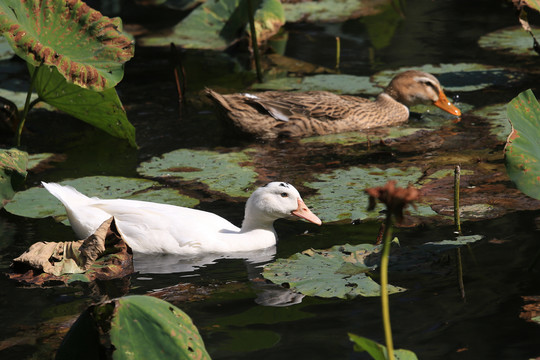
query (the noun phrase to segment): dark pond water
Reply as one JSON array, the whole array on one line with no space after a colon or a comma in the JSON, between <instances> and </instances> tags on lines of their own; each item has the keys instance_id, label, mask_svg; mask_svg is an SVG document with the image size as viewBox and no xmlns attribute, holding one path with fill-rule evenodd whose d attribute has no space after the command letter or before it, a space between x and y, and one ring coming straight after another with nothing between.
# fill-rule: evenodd
<instances>
[{"instance_id":1,"label":"dark pond water","mask_svg":"<svg viewBox=\"0 0 540 360\"><path fill-rule=\"evenodd\" d=\"M198 327L213 359L368 359L368 355L355 353L346 333L350 332L383 342L379 298L360 298L345 300L304 297L300 303L285 307L267 306L277 298L289 300L292 294L256 280L261 269L241 259L220 259L190 272L179 272L178 267L161 267L117 282L88 287L52 288L24 288L0 276L0 358L5 359L45 359L53 357L62 335L79 313L95 300L128 294L141 294L183 283L191 283L206 290L205 300L187 301L171 290L164 297L188 313ZM215 54L188 51L183 57L188 86L188 103L179 115L175 86L168 62L168 49L138 48L134 59L127 64L125 78L117 88L131 121L137 127L138 150L67 117L36 110L30 119L23 143L30 153L52 152L66 155L64 160L47 169L29 174L25 187L36 186L41 180L50 181L94 175L118 175L138 178L137 165L144 160L179 148L232 149L255 148L260 155L261 180L277 179L300 183L310 178L310 171L321 164L352 164L418 161L424 156L420 145L400 141L395 152L369 151L363 146L306 146L293 141L267 144L231 136L198 92L206 87L243 89L253 77L232 74L232 65ZM390 274L390 282L409 289L390 298L395 347L413 350L421 359L527 359L540 356L540 326L519 318L525 295L539 295L539 210L506 212L462 223L465 234L483 234L484 240L462 249L466 302L460 298L456 272L456 251L450 251L409 271L395 271ZM499 84L486 90L451 94L474 108L509 101L521 91L538 85L538 58L523 58L481 50L476 43L480 35L518 23L513 9L507 1L443 1L419 0L406 2L406 15L386 48L371 51L366 25L360 20L351 20L342 24L290 25L286 55L333 69L335 60L335 35L342 38L341 72L368 76L382 70L441 63L479 63L520 69L526 75L518 85ZM280 237L275 257L285 257L309 248L327 248L338 244L374 242L379 225L372 222L358 224L342 223L316 227L303 222L278 221L276 227ZM11 260L37 241L73 241L71 229L48 219L26 219L0 211L0 272L8 271ZM459 135L445 144L445 151L460 151L465 145L500 155L503 144L493 142L487 150L482 139L488 137L488 128L465 115L461 123L437 133L443 139L448 131ZM453 229L447 221L429 223L395 231L403 247L453 237ZM199 206L240 223L244 204L226 198L219 199L194 186L193 192L206 199ZM162 16L164 12L140 10L126 3L124 22L159 27L160 22L148 15ZM176 12L168 11L163 23L174 22ZM496 186L482 196L499 196ZM494 166L501 166L502 160L494 160ZM358 206L366 206L362 198Z\"/></svg>"}]
</instances>

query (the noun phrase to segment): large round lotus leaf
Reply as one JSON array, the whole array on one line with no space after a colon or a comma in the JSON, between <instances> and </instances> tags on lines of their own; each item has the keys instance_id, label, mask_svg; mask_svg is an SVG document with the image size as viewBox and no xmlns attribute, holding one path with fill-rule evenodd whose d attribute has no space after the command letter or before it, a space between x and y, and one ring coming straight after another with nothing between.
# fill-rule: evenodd
<instances>
[{"instance_id":1,"label":"large round lotus leaf","mask_svg":"<svg viewBox=\"0 0 540 360\"><path fill-rule=\"evenodd\" d=\"M324 222L353 219L379 218L379 212L385 208L380 204L372 211L367 211L368 197L364 190L371 187L382 186L389 180L397 180L397 186L406 187L410 183L415 183L422 177L423 173L419 168L411 167L405 169L391 168L384 170L375 167L369 168L354 167L349 169L339 169L330 173L318 175L319 181L304 184L309 187L318 190L318 194L308 197L306 201ZM417 202L416 208L409 208L411 214L423 216L433 216L437 214L426 204Z\"/></svg>"},{"instance_id":2,"label":"large round lotus leaf","mask_svg":"<svg viewBox=\"0 0 540 360\"><path fill-rule=\"evenodd\" d=\"M41 66L37 68L29 65L29 69L31 74L38 71L35 81L35 88L41 99L54 107L98 128L102 129L111 135L120 138L128 140L133 147L136 147L135 134L135 129L132 124L128 121L126 113L114 87L100 92L92 91L70 83L58 72L57 68L53 67Z\"/></svg>"},{"instance_id":3,"label":"large round lotus leaf","mask_svg":"<svg viewBox=\"0 0 540 360\"><path fill-rule=\"evenodd\" d=\"M149 296L135 296L120 297L117 301L111 322L110 338L111 344L114 348L113 360L156 359L210 359L198 330L188 315L175 306L165 301Z\"/></svg>"},{"instance_id":4,"label":"large round lotus leaf","mask_svg":"<svg viewBox=\"0 0 540 360\"><path fill-rule=\"evenodd\" d=\"M492 32L481 37L478 41L479 46L485 49L497 51L507 54L533 56L539 56L533 49L534 42L532 36L520 26L506 28ZM538 29L533 27L532 30L535 35L538 36Z\"/></svg>"},{"instance_id":5,"label":"large round lotus leaf","mask_svg":"<svg viewBox=\"0 0 540 360\"><path fill-rule=\"evenodd\" d=\"M371 278L368 273L374 270L376 266L374 261L368 262L368 257L379 253L382 248L381 244L377 246L369 244L364 244L353 246L347 244L335 246L327 250L308 250L293 255L287 259L279 259L270 264L266 265L262 274L264 278L278 284L288 284L293 290L309 296L348 298L359 296L380 296L380 285ZM388 289L390 294L406 290L389 284Z\"/></svg>"},{"instance_id":6,"label":"large round lotus leaf","mask_svg":"<svg viewBox=\"0 0 540 360\"><path fill-rule=\"evenodd\" d=\"M370 141L377 141L381 140L383 141L411 135L419 131L428 130L428 129L404 127L394 127L390 128L384 128L368 134L360 132L349 132L316 136L301 139L300 143L320 143L333 144L352 145Z\"/></svg>"},{"instance_id":7,"label":"large round lotus leaf","mask_svg":"<svg viewBox=\"0 0 540 360\"><path fill-rule=\"evenodd\" d=\"M251 85L253 89L262 90L278 90L319 91L328 91L336 93L348 94L355 95L353 94L376 95L380 93L384 90L380 87L374 86L369 77L340 74L320 74L316 75L303 77L287 77L270 80L263 83Z\"/></svg>"},{"instance_id":8,"label":"large round lotus leaf","mask_svg":"<svg viewBox=\"0 0 540 360\"><path fill-rule=\"evenodd\" d=\"M93 176L58 182L63 185L69 185L86 195L92 197L97 197L109 199L120 198L132 199L165 203L180 206L192 207L198 204L198 200L180 194L176 191L168 188L158 189L152 187L160 185L156 182L144 179L133 179L121 177ZM5 208L9 212L16 215L34 218L42 218L50 216L59 217L65 217L65 210L62 204L46 190L40 187L35 187L24 191L16 193L11 202L7 203Z\"/></svg>"},{"instance_id":9,"label":"large round lotus leaf","mask_svg":"<svg viewBox=\"0 0 540 360\"><path fill-rule=\"evenodd\" d=\"M540 199L540 106L531 89L521 93L508 104L507 111L508 117L512 125L512 131L508 138L505 150L505 159L506 169L511 180L516 184L519 189L527 195L536 199Z\"/></svg>"},{"instance_id":10,"label":"large round lotus leaf","mask_svg":"<svg viewBox=\"0 0 540 360\"><path fill-rule=\"evenodd\" d=\"M8 41L18 56L35 66L43 64L54 67L70 82L85 88L101 91L115 86L123 78L123 63L129 60L134 54L134 45L130 36L122 32L121 20L117 18L111 19L102 15L88 6L82 0L72 0L67 2L63 0L2 0L0 4L0 31Z\"/></svg>"},{"instance_id":11,"label":"large round lotus leaf","mask_svg":"<svg viewBox=\"0 0 540 360\"><path fill-rule=\"evenodd\" d=\"M342 22L346 20L360 17L366 15L371 15L376 12L371 3L360 0L343 0L339 1L331 0L319 0L317 1L287 1L283 6L287 22ZM380 12L380 7L377 8Z\"/></svg>"},{"instance_id":12,"label":"large round lotus leaf","mask_svg":"<svg viewBox=\"0 0 540 360\"><path fill-rule=\"evenodd\" d=\"M250 197L250 192L246 190L249 189L258 176L252 167L245 165L252 161L248 151L225 153L219 153L214 151L198 150L180 149L163 155L159 157L155 157L148 161L141 164L137 170L142 175L157 178L177 178L181 180L195 180L207 185L211 190L221 192L234 197Z\"/></svg>"},{"instance_id":13,"label":"large round lotus leaf","mask_svg":"<svg viewBox=\"0 0 540 360\"><path fill-rule=\"evenodd\" d=\"M387 70L377 73L372 78L373 82L380 86L387 86L393 77L400 72L408 70L418 70L430 73L436 76L445 90L456 92L473 91L480 90L492 86L508 86L519 81L523 78L524 74L517 71L513 71L503 68L480 64L462 63L457 64L447 64L433 65L429 64L417 67L406 67L393 70Z\"/></svg>"},{"instance_id":14,"label":"large round lotus leaf","mask_svg":"<svg viewBox=\"0 0 540 360\"><path fill-rule=\"evenodd\" d=\"M208 0L194 10L174 28L171 34L165 35L161 34L142 37L138 40L142 46L168 46L172 43L186 48L223 50L236 41L248 22L247 3L239 0ZM257 29L258 29L257 38L259 42L266 40L277 32L285 21L281 4L276 0L263 0L254 15Z\"/></svg>"},{"instance_id":15,"label":"large round lotus leaf","mask_svg":"<svg viewBox=\"0 0 540 360\"><path fill-rule=\"evenodd\" d=\"M494 104L481 108L471 111L470 115L481 117L487 119L491 124L490 134L491 134L501 141L506 141L507 138L511 131L511 125L508 119L506 108L508 104Z\"/></svg>"}]
</instances>

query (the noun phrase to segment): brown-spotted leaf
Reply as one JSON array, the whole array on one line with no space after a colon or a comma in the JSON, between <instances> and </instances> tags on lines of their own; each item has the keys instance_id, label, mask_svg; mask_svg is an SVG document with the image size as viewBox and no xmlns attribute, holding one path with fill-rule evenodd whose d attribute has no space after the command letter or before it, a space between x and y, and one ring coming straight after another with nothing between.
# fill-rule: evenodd
<instances>
[{"instance_id":1,"label":"brown-spotted leaf","mask_svg":"<svg viewBox=\"0 0 540 360\"><path fill-rule=\"evenodd\" d=\"M122 32L122 26L119 18L112 19L91 8L80 0L1 0L0 5L0 34L4 35L16 54L34 66L42 64L57 67L59 72L70 82L82 87L98 91L114 87L123 78L123 64L134 56L134 42L130 36Z\"/></svg>"}]
</instances>

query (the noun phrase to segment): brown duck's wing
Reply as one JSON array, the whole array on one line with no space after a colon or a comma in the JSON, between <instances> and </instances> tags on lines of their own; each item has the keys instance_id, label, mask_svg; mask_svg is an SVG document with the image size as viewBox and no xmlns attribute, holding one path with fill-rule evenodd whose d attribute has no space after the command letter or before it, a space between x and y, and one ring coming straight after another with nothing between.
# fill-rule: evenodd
<instances>
[{"instance_id":1,"label":"brown duck's wing","mask_svg":"<svg viewBox=\"0 0 540 360\"><path fill-rule=\"evenodd\" d=\"M257 104L263 108L274 118L281 121L287 121L298 118L313 118L326 121L339 120L344 118L348 115L352 105L357 105L359 101L351 100L351 96L341 96L327 92L312 92L294 93L272 92L265 92L252 95L246 97L246 101L253 104Z\"/></svg>"}]
</instances>

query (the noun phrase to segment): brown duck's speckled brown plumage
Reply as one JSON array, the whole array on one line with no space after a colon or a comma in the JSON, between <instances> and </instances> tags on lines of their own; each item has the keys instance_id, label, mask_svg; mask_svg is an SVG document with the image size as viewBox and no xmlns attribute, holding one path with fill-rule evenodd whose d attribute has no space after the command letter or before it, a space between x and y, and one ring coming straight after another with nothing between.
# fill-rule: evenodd
<instances>
[{"instance_id":1,"label":"brown duck's speckled brown plumage","mask_svg":"<svg viewBox=\"0 0 540 360\"><path fill-rule=\"evenodd\" d=\"M355 96L339 95L323 91L299 92L290 92L270 91L251 94L234 94L222 95L210 89L206 90L208 96L215 102L222 113L241 131L263 139L271 139L281 136L300 137L361 130L386 126L393 126L407 121L409 117L409 106L417 104L433 104L456 116L461 116L460 110L450 103L446 97L439 82L433 75L421 71L409 70L396 75L385 90L373 101Z\"/></svg>"}]
</instances>

